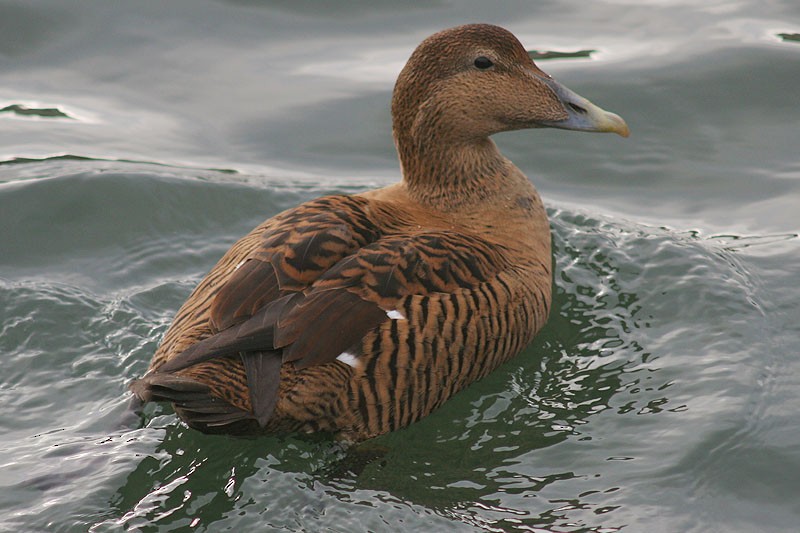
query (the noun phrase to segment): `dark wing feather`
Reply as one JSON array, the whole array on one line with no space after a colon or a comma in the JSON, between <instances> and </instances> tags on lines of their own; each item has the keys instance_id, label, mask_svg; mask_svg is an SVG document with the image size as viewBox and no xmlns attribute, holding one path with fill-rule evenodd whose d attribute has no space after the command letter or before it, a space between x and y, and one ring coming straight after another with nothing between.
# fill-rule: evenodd
<instances>
[{"instance_id":1,"label":"dark wing feather","mask_svg":"<svg viewBox=\"0 0 800 533\"><path fill-rule=\"evenodd\" d=\"M296 366L300 368L330 362L345 351L356 351L356 347L367 333L378 326L387 319L386 312L373 302L367 301L347 290L340 289L312 293L286 313L286 317L280 320L275 343L277 347L283 347L283 361L294 361Z\"/></svg>"},{"instance_id":2,"label":"dark wing feather","mask_svg":"<svg viewBox=\"0 0 800 533\"><path fill-rule=\"evenodd\" d=\"M284 296L270 303L245 321L197 342L156 369L157 372L174 372L213 358L233 356L241 352L250 352L274 349L274 342L275 324L285 307L291 303L293 299L302 298L302 293L297 293Z\"/></svg>"},{"instance_id":3,"label":"dark wing feather","mask_svg":"<svg viewBox=\"0 0 800 533\"><path fill-rule=\"evenodd\" d=\"M277 403L282 359L280 353L275 351L261 351L242 354L242 361L245 369L253 414L259 424L263 427L271 416Z\"/></svg>"},{"instance_id":4,"label":"dark wing feather","mask_svg":"<svg viewBox=\"0 0 800 533\"><path fill-rule=\"evenodd\" d=\"M254 315L267 304L280 297L281 293L274 267L268 262L250 259L240 266L218 292L211 304L209 322L213 332L219 332L241 322Z\"/></svg>"}]
</instances>

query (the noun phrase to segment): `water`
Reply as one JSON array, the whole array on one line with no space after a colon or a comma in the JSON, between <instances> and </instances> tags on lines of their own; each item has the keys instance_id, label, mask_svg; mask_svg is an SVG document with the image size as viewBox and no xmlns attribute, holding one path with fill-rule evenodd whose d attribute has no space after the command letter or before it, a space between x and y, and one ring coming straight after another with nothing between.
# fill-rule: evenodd
<instances>
[{"instance_id":1,"label":"water","mask_svg":"<svg viewBox=\"0 0 800 533\"><path fill-rule=\"evenodd\" d=\"M726 2L626 1L542 3L361 3L212 1L166 3L0 2L0 369L0 531L226 530L341 531L794 531L800 518L800 361L800 273L797 207L800 203L800 105L800 5L791 0ZM391 141L388 102L394 78L417 41L443 27L479 20L503 24L536 50L596 50L589 59L544 60L539 65L577 92L625 117L632 129L631 139L548 130L502 134L496 141L539 187L552 215L556 272L553 314L545 330L523 353L416 425L350 450L324 439L209 437L183 427L167 407L150 407L141 429L118 429L128 381L142 373L180 303L231 243L268 216L322 194L357 191L393 182L398 172Z\"/></svg>"}]
</instances>

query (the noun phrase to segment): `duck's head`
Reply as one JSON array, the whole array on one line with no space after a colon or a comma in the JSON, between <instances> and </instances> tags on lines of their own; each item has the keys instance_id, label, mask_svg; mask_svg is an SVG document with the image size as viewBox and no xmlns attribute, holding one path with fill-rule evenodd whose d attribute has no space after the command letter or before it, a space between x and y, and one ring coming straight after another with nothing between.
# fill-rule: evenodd
<instances>
[{"instance_id":1,"label":"duck's head","mask_svg":"<svg viewBox=\"0 0 800 533\"><path fill-rule=\"evenodd\" d=\"M413 53L399 76L393 93L392 110L395 137L403 159L403 150L419 151L434 144L460 144L480 141L495 133L518 129L548 127L594 132L613 132L626 137L630 131L621 117L602 109L563 86L537 67L521 43L508 30L488 24L471 24L441 31L424 40Z\"/></svg>"}]
</instances>

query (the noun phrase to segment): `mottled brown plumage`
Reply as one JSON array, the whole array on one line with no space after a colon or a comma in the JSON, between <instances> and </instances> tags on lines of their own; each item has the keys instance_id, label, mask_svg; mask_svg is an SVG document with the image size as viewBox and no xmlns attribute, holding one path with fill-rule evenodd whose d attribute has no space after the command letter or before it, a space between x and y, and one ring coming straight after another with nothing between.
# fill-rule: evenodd
<instances>
[{"instance_id":1,"label":"mottled brown plumage","mask_svg":"<svg viewBox=\"0 0 800 533\"><path fill-rule=\"evenodd\" d=\"M550 234L545 210L535 189L517 167L501 155L488 136L499 131L547 126L590 131L613 131L627 136L625 122L564 88L538 69L512 34L492 25L469 25L446 30L427 38L414 52L397 80L392 102L393 128L403 176L401 183L356 195L322 197L272 217L234 245L198 286L179 311L144 376L130 386L139 401L169 401L187 424L205 432L331 431L348 440L363 439L408 425L437 408L452 395L519 352L546 322L551 299Z\"/></svg>"}]
</instances>

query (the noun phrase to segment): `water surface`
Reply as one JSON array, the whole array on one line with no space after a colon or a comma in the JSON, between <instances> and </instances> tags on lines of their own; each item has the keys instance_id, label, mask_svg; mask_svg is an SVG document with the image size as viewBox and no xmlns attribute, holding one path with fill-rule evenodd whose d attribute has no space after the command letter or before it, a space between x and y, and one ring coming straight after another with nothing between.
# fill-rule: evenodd
<instances>
[{"instance_id":1,"label":"water surface","mask_svg":"<svg viewBox=\"0 0 800 533\"><path fill-rule=\"evenodd\" d=\"M144 3L72 2L0 2L0 351L4 358L0 375L0 531L226 530L327 531L793 531L800 519L799 253L800 43L800 6L794 1L659 1L452 3L351 2L343 6L321 2L183 1ZM393 80L418 41L441 28L475 20L506 25L532 50L572 53L594 49L587 57L541 60L540 65L570 88L627 118L631 139L548 130L497 135L499 146L536 184L550 208L556 269L553 312L546 328L523 353L416 425L371 441L355 452L328 440L268 437L247 439L202 435L183 426L167 407L150 407L139 429L118 429L130 380L142 373L180 303L228 247L264 218L322 194L355 192L397 180L388 106Z\"/></svg>"}]
</instances>

